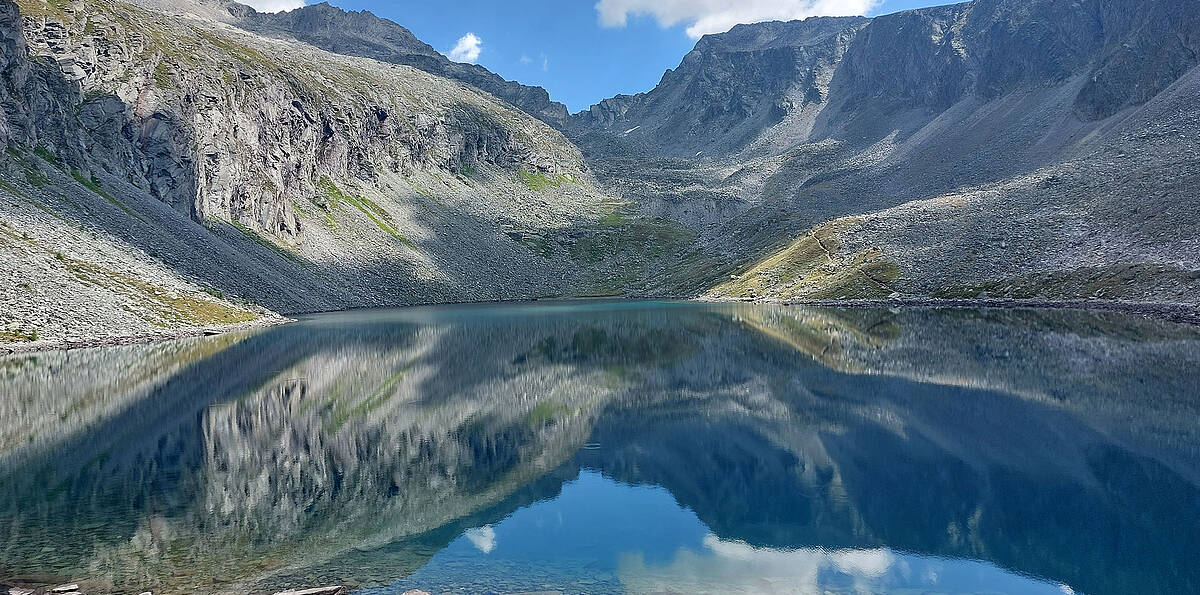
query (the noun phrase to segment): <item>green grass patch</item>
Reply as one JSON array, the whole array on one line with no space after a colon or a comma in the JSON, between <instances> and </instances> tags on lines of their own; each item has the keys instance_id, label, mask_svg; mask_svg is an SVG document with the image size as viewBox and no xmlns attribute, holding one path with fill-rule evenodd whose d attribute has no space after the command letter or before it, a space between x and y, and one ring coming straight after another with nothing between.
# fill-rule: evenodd
<instances>
[{"instance_id":1,"label":"green grass patch","mask_svg":"<svg viewBox=\"0 0 1200 595\"><path fill-rule=\"evenodd\" d=\"M560 175L551 177L541 172L533 172L523 169L518 172L520 179L525 186L531 190L537 192L541 192L551 188L556 188L567 182L572 181L571 177Z\"/></svg>"},{"instance_id":2,"label":"green grass patch","mask_svg":"<svg viewBox=\"0 0 1200 595\"><path fill-rule=\"evenodd\" d=\"M527 248L544 258L548 259L552 257L554 252L552 244L548 238L541 236L527 236L522 239L520 243Z\"/></svg>"},{"instance_id":3,"label":"green grass patch","mask_svg":"<svg viewBox=\"0 0 1200 595\"><path fill-rule=\"evenodd\" d=\"M942 299L1001 298L1008 299L1094 300L1143 299L1147 290L1195 287L1200 281L1200 271L1186 269L1174 264L1140 263L1121 263L1098 267L1083 267L1076 269L1039 272L1005 279L947 285L930 293L931 297Z\"/></svg>"},{"instance_id":4,"label":"green grass patch","mask_svg":"<svg viewBox=\"0 0 1200 595\"><path fill-rule=\"evenodd\" d=\"M32 150L35 155L54 166L59 168L63 167L62 161L52 152L48 149L39 145Z\"/></svg>"},{"instance_id":5,"label":"green grass patch","mask_svg":"<svg viewBox=\"0 0 1200 595\"><path fill-rule=\"evenodd\" d=\"M15 196L22 198L28 198L25 193L15 186L8 182L4 180L0 179L0 188L9 193Z\"/></svg>"},{"instance_id":6,"label":"green grass patch","mask_svg":"<svg viewBox=\"0 0 1200 595\"><path fill-rule=\"evenodd\" d=\"M322 177L319 182L319 186L333 206L343 203L349 204L364 214L380 229L412 250L417 250L416 246L396 229L388 212L372 201L364 197L358 197L344 193L329 177Z\"/></svg>"},{"instance_id":7,"label":"green grass patch","mask_svg":"<svg viewBox=\"0 0 1200 595\"><path fill-rule=\"evenodd\" d=\"M606 227L619 227L627 224L631 221L630 218L620 211L615 210L603 216L599 221L599 225Z\"/></svg>"},{"instance_id":8,"label":"green grass patch","mask_svg":"<svg viewBox=\"0 0 1200 595\"><path fill-rule=\"evenodd\" d=\"M83 283L98 286L128 298L141 308L136 310L126 307L153 325L167 328L180 324L203 325L231 324L251 321L260 318L257 314L214 301L179 293L125 274L83 261L59 255L67 270Z\"/></svg>"},{"instance_id":9,"label":"green grass patch","mask_svg":"<svg viewBox=\"0 0 1200 595\"><path fill-rule=\"evenodd\" d=\"M661 257L681 249L694 239L694 233L669 220L653 218L647 219L622 219L606 216L608 220L597 228L589 230L567 248L572 260L595 264L620 255L633 255L640 259Z\"/></svg>"},{"instance_id":10,"label":"green grass patch","mask_svg":"<svg viewBox=\"0 0 1200 595\"><path fill-rule=\"evenodd\" d=\"M855 299L888 297L893 291L891 286L900 276L899 266L877 250L863 250L847 258L838 254L841 247L838 235L854 223L854 219L843 219L818 226L792 244L757 263L740 275L709 290L712 295L740 298L812 299Z\"/></svg>"},{"instance_id":11,"label":"green grass patch","mask_svg":"<svg viewBox=\"0 0 1200 595\"><path fill-rule=\"evenodd\" d=\"M154 77L155 82L158 88L163 89L173 88L173 81L172 74L169 67L165 61L159 61L155 68Z\"/></svg>"},{"instance_id":12,"label":"green grass patch","mask_svg":"<svg viewBox=\"0 0 1200 595\"><path fill-rule=\"evenodd\" d=\"M0 343L12 343L33 342L38 340L39 336L36 329L31 331L11 330L0 331Z\"/></svg>"},{"instance_id":13,"label":"green grass patch","mask_svg":"<svg viewBox=\"0 0 1200 595\"><path fill-rule=\"evenodd\" d=\"M65 10L66 4L63 0L17 0L17 4L20 9L21 15L27 18L32 17L47 17L65 23L70 23L74 21Z\"/></svg>"},{"instance_id":14,"label":"green grass patch","mask_svg":"<svg viewBox=\"0 0 1200 595\"><path fill-rule=\"evenodd\" d=\"M534 233L519 231L511 231L505 233L509 238L544 258L550 259L554 253L554 242L548 237Z\"/></svg>"},{"instance_id":15,"label":"green grass patch","mask_svg":"<svg viewBox=\"0 0 1200 595\"><path fill-rule=\"evenodd\" d=\"M278 66L276 62L262 52L250 47L238 44L233 41L202 30L196 30L197 35L206 42L227 52L230 56L249 68L255 69L264 67L273 70Z\"/></svg>"}]
</instances>

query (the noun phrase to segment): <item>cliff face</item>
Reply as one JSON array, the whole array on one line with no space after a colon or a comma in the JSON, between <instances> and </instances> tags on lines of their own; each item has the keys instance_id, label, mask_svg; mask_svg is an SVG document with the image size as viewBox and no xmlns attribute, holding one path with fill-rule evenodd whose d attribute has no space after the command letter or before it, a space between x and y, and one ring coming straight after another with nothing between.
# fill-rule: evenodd
<instances>
[{"instance_id":1,"label":"cliff face","mask_svg":"<svg viewBox=\"0 0 1200 595\"><path fill-rule=\"evenodd\" d=\"M855 38L833 82L832 94L842 99L832 120L844 121L918 107L933 116L968 98L990 101L1024 90L1072 84L1074 114L1085 122L1105 119L1129 107L1144 104L1197 64L1200 12L1192 5L1154 0L1131 4L1098 0L1068 3L1046 0L1032 3L1003 0L978 0L969 3L911 11L876 18Z\"/></svg>"},{"instance_id":2,"label":"cliff face","mask_svg":"<svg viewBox=\"0 0 1200 595\"><path fill-rule=\"evenodd\" d=\"M811 120L827 99L826 87L849 42L869 20L862 18L815 18L803 22L739 25L726 34L704 36L676 69L667 72L653 91L633 96L616 96L572 117L568 130L574 135L614 134L625 145L666 155L686 157L723 154L740 150L756 139L762 130L782 124L792 130L793 138L811 128Z\"/></svg>"},{"instance_id":3,"label":"cliff face","mask_svg":"<svg viewBox=\"0 0 1200 595\"><path fill-rule=\"evenodd\" d=\"M921 126L964 99L990 101L1024 90L1075 83L1073 106L1083 121L1101 120L1129 107L1144 104L1197 64L1200 12L1191 4L1152 0L1130 3L1099 0L1067 3L1055 1L976 0L968 3L908 11L874 18L814 18L801 21L739 25L727 33L707 36L651 92L613 97L571 117L570 130L587 144L600 132L625 138L624 147L660 155L691 157L700 149L707 155L737 153L765 135L787 135L790 142L776 146L785 150L800 142L842 137L868 127L881 131L912 130L914 125L899 116L906 109L925 113ZM820 113L819 125L797 126L804 112Z\"/></svg>"},{"instance_id":4,"label":"cliff face","mask_svg":"<svg viewBox=\"0 0 1200 595\"><path fill-rule=\"evenodd\" d=\"M3 119L0 123L0 145L6 148L15 144L33 146L45 144L69 147L73 152L72 157L83 159L84 136L75 120L73 106L81 102L82 98L78 87L72 79L76 73L75 62L65 62L61 67L54 61L32 59L29 45L23 33L21 13L15 3L0 3L0 73L5 83L0 90L0 106L3 110ZM62 31L51 31L55 44L62 35Z\"/></svg>"},{"instance_id":5,"label":"cliff face","mask_svg":"<svg viewBox=\"0 0 1200 595\"><path fill-rule=\"evenodd\" d=\"M922 124L970 97L986 103L1017 91L1078 82L1073 105L1082 121L1100 120L1148 101L1197 64L1200 12L1192 5L1155 0L1137 3L1091 0L1081 2L978 0L964 4L932 7L874 18L812 18L800 22L739 25L724 34L707 36L647 94L612 97L571 118L570 129L587 144L597 133L611 133L625 140L624 147L669 156L728 154L748 148L759 137L786 133L792 144L831 137L868 126L881 130L912 130L910 122L895 120L896 113L915 108L927 114ZM820 126L796 127L803 112L821 112Z\"/></svg>"},{"instance_id":6,"label":"cliff face","mask_svg":"<svg viewBox=\"0 0 1200 595\"><path fill-rule=\"evenodd\" d=\"M312 194L321 176L372 180L380 169L398 173L437 169L451 172L486 165L551 173L580 172L580 156L553 132L481 96L420 73L395 69L371 73L369 64L301 51L288 56L288 46L271 44L235 30L208 29L183 19L164 29L153 14L110 2L66 7L60 14L32 14L25 22L33 53L58 64L68 82L76 82L83 93L53 95L69 109L78 110L85 139L36 139L44 148L134 180L136 185L199 221L215 216L276 234L297 235L299 223L285 196ZM79 126L41 121L44 129L68 131Z\"/></svg>"}]
</instances>

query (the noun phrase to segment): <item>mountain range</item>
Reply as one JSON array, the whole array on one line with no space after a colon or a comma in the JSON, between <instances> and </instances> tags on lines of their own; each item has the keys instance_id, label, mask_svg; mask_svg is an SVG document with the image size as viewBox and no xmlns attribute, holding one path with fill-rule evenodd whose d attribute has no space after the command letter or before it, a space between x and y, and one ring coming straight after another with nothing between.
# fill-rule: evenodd
<instances>
[{"instance_id":1,"label":"mountain range","mask_svg":"<svg viewBox=\"0 0 1200 595\"><path fill-rule=\"evenodd\" d=\"M367 306L602 295L775 300L985 298L1197 303L1200 286L1200 109L1200 5L1163 0L979 0L876 17L817 18L746 25L703 38L650 92L610 98L572 115L543 89L505 80L479 66L451 62L397 23L320 3L284 13L263 13L227 0L5 0L0 6L0 252L0 342L23 348L272 320L280 315Z\"/></svg>"}]
</instances>

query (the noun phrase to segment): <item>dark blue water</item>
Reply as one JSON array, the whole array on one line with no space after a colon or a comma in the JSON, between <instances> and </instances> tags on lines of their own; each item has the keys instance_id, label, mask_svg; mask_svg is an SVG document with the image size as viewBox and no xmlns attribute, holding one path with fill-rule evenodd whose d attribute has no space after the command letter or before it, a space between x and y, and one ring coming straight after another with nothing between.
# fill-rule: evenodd
<instances>
[{"instance_id":1,"label":"dark blue water","mask_svg":"<svg viewBox=\"0 0 1200 595\"><path fill-rule=\"evenodd\" d=\"M416 587L433 593L1200 593L1200 334L1196 328L1134 317L1080 312L820 309L732 304L584 302L352 312L317 316L262 332L154 345L0 358L0 585L80 582L88 593L272 593L288 588L341 584L365 594L399 594Z\"/></svg>"}]
</instances>

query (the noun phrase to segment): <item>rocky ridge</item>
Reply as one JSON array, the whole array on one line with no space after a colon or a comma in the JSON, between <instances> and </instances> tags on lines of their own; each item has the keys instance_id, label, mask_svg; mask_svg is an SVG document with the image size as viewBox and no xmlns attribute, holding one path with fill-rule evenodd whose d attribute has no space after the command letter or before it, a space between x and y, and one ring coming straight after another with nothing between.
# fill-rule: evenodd
<instances>
[{"instance_id":1,"label":"rocky ridge","mask_svg":"<svg viewBox=\"0 0 1200 595\"><path fill-rule=\"evenodd\" d=\"M211 0L212 15L246 30L274 37L292 38L335 53L370 58L383 62L406 65L440 76L463 82L497 97L554 126L561 127L569 116L564 104L552 101L546 89L506 80L477 64L454 62L419 39L403 26L392 21L378 17L369 11L346 11L324 2L282 12L266 13L230 0ZM159 9L196 10L196 3L192 0L140 0Z\"/></svg>"}]
</instances>

